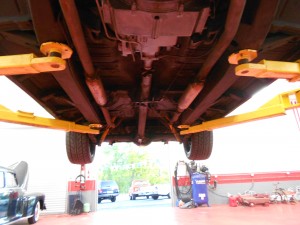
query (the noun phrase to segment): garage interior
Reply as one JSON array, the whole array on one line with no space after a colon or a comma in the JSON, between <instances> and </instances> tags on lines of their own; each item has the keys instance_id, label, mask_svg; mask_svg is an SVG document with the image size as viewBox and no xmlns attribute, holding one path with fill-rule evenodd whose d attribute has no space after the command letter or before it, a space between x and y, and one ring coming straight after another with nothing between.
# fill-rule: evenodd
<instances>
[{"instance_id":1,"label":"garage interior","mask_svg":"<svg viewBox=\"0 0 300 225\"><path fill-rule=\"evenodd\" d=\"M216 146L217 152L208 160L198 161L199 165L207 165L212 171L210 181L207 185L208 191L209 207L203 206L192 209L180 209L176 204L176 196L173 183L172 204L167 208L151 208L151 213L163 214L167 224L171 222L183 224L190 224L202 222L213 224L233 223L240 224L247 224L248 219L251 223L276 224L282 224L283 219L285 224L297 224L297 212L299 205L290 202L286 203L270 204L269 208L260 205L253 207L246 206L230 207L230 195L236 195L248 190L258 193L271 193L274 189L276 184L285 189L292 187L295 189L300 186L300 173L295 159L299 155L297 142L290 140L297 140L299 132L295 115L290 111L286 116L247 123L225 128L216 129L217 136L220 140L221 146ZM11 124L1 123L1 130L3 141L3 146L7 146L14 136L18 136L19 140L7 155L1 158L1 163L12 164L18 159L27 161L30 166L30 174L29 191L41 191L46 193L47 199L47 210L42 213L40 224L64 224L68 223L81 225L83 221L90 224L96 223L100 220L107 221L114 212L113 210L106 213L97 210L96 194L97 166L98 161L86 166L86 170L82 172L82 167L69 163L63 150L65 132ZM70 214L70 195L76 195L78 190L70 188L70 183L74 182L74 178L79 174L84 172L87 176L87 189L83 191L84 201L90 204L89 212L74 216ZM173 176L173 168L178 160L186 160L181 146L175 143L161 144L153 148L165 148L167 152L173 150L169 157L171 168L169 175ZM130 213L137 213L131 209L123 209L117 219L110 224L120 224L120 222L128 221L132 224ZM246 148L243 144L253 139L258 140L250 155L239 154L237 148ZM277 126L289 128L287 136L287 129L278 129L275 133L271 133L269 129L264 130L263 127L267 127L272 123L278 123ZM261 126L262 139L250 132ZM149 209L134 209L139 211L139 217L146 217ZM282 151L273 152L271 142L278 144ZM232 137L233 133L246 129L246 133ZM288 85L289 90L300 87L298 83ZM240 140L233 147L232 143L243 136L247 136L244 140ZM268 155L264 155L260 150L267 147ZM19 102L26 102L28 97L20 98ZM284 86L283 80L274 86ZM53 146L53 138L57 141L57 146ZM226 147L226 155L221 152ZM16 224L27 224L21 221ZM45 136L52 137L45 140ZM151 220L152 225L156 220ZM296 192L297 198L300 193ZM253 101L258 101L254 97Z\"/></svg>"},{"instance_id":2,"label":"garage interior","mask_svg":"<svg viewBox=\"0 0 300 225\"><path fill-rule=\"evenodd\" d=\"M193 209L182 209L172 206L168 208L134 209L125 209L118 213L118 217L113 217L116 211L102 211L86 213L75 216L69 214L67 210L68 201L67 186L69 181L74 179L80 171L79 165L71 165L62 149L64 145L64 132L45 129L33 129L29 127L23 127L23 129L6 129L4 125L1 130L4 140L11 140L11 136L19 136L22 144L17 143L10 153L30 162L30 176L29 191L45 191L47 198L47 209L41 217L39 224L95 224L101 221L110 221L110 224L132 224L139 223L140 219L147 218L149 213L157 215L148 223L189 224L197 224L201 223L214 224L234 223L239 224L287 224L291 225L298 224L298 218L299 204L273 204L268 207L260 206L251 207L245 206L229 207L227 193L235 194L251 188L259 193L273 191L274 183L279 182L282 187L295 187L300 184L300 174L296 167L289 167L290 157L296 158L299 153L293 149L293 145L289 145L291 136L285 137L279 130L277 134L281 137L281 141L286 148L285 157L272 157L274 163L255 157L261 152L259 148L253 150L252 155L247 157L250 162L238 162L240 156L232 150L228 149L227 153L231 155L222 159L212 156L211 162L207 161L199 162L208 166L212 172L210 185L213 186L213 181L217 179L217 186L216 190L210 189L209 194L210 207L204 206ZM289 120L288 116L279 118L286 125L291 123L295 129L290 132L298 132L293 115ZM231 132L233 128L223 128L217 131L222 135ZM9 154L0 160L7 163L12 162L13 158ZM30 139L34 133L36 140L42 140L46 135L50 139L34 143ZM177 158L171 158L173 167L177 159L184 159L182 155L178 152ZM260 126L269 123L273 123L274 119L258 122ZM95 165L89 165L91 178L96 175L92 172ZM174 150L175 143L167 145L160 145ZM248 128L254 124L238 125L238 127ZM226 147L234 140L230 140L221 144ZM246 174L248 163L253 169ZM53 136L59 147L53 147ZM258 172L268 168L273 170L263 173ZM37 161L31 157L33 154L41 160ZM20 149L26 149L25 153L20 154ZM55 155L55 166L52 162L53 155ZM250 163L256 161L255 169ZM19 225L28 223L20 220ZM217 160L222 163L216 164L213 160ZM265 135L266 142L271 141ZM132 214L137 215L132 220ZM248 138L251 138L253 134L249 134ZM261 143L262 147L268 143ZM245 173L237 173L241 170ZM41 151L40 145L44 146ZM244 169L240 166L244 164ZM283 169L287 167L288 171ZM235 153L236 157L232 157Z\"/></svg>"},{"instance_id":3,"label":"garage interior","mask_svg":"<svg viewBox=\"0 0 300 225\"><path fill-rule=\"evenodd\" d=\"M178 189L190 185L190 192L192 187L191 175L186 171L175 177L174 170L178 162L192 163L184 156L183 144L171 141L167 142L157 142L139 148L160 149L168 159L171 195L171 204L167 207L143 207L107 210L100 208L97 199L97 184L99 180L99 165L103 158L98 157L91 163L84 165L75 165L70 162L66 153L66 131L55 129L57 120L53 119L53 129L34 127L32 121L25 125L0 122L0 129L2 154L0 158L0 165L8 166L19 161L26 161L29 165L29 177L28 192L45 192L47 210L43 211L37 224L43 225L54 224L74 225L107 223L108 224L177 224L186 225L199 224L222 225L230 224L299 225L300 195L299 143L300 125L300 113L298 100L292 100L281 96L286 104L277 111L269 108L274 104L270 97L269 87L251 98L250 92L243 97L251 99L221 120L203 121L198 125L183 125L179 133L175 132L175 136L214 130L213 152L209 159L195 161L199 167L204 165L209 170L201 173L205 175L204 182L200 184L205 188L205 203L186 207L191 202L182 202L178 195ZM43 117L53 117L27 95L3 76L0 76L0 111L9 112L5 107L15 110L23 110L37 114ZM298 97L300 91L300 87L298 75L288 80L279 80L269 85L273 90L271 95L293 90ZM259 70L262 63L258 63L247 68L243 67L240 71L241 75ZM76 215L73 211L75 199L79 196L84 208ZM250 195L259 198L266 198L270 201L257 204L246 200ZM227 97L240 101L233 91L216 102L221 104ZM223 113L222 109L211 105L210 113L214 114ZM284 28L289 32L293 34L300 31L290 30L283 24L275 24L278 29ZM254 111L254 116L247 114L247 118L239 120L245 112ZM77 128L72 127L75 131L87 129L94 130L87 126ZM27 224L26 220L21 220L14 224L21 225ZM215 89L222 86L221 74L218 82ZM108 126L104 132L102 140L112 127ZM123 54L130 50L128 46L123 45ZM233 63L238 63L249 58L235 59ZM268 115L261 115L259 109L266 110ZM25 117L29 114L18 112L18 116ZM271 202L270 197L275 193L279 194ZM180 116L181 112L176 112L173 119ZM140 125L138 131L143 134L143 126ZM292 58L299 57L298 49ZM179 176L184 182L178 186ZM294 39L289 39L292 44L296 46ZM64 128L68 129L73 124L67 124ZM26 83L26 79L20 79L20 83ZM287 114L281 117L272 117L280 114ZM279 73L285 72L287 68L283 68ZM267 81L262 81L263 86L267 85ZM105 107L101 105L101 110L106 111ZM264 120L258 120L262 117L269 117ZM95 152L101 151L98 145ZM53 98L59 102L62 98ZM189 119L189 113L183 114ZM245 119L252 123L243 123ZM137 138L137 142L146 140ZM291 191L287 194L279 191ZM270 75L277 73L271 70ZM246 25L242 31L246 33ZM275 49L279 46L269 46ZM201 111L201 105L196 107ZM102 146L108 144L103 141ZM20 123L25 124L22 118ZM44 29L40 23L39 28ZM300 73L299 66L296 70ZM143 112L142 106L139 112ZM299 5L297 1L293 3ZM158 157L163 157L161 153Z\"/></svg>"},{"instance_id":4,"label":"garage interior","mask_svg":"<svg viewBox=\"0 0 300 225\"><path fill-rule=\"evenodd\" d=\"M190 224L197 223L222 224L226 223L247 224L259 223L268 224L297 224L299 204L271 204L268 208L260 205L254 207L244 206L230 207L228 193L234 195L250 189L260 193L270 193L274 188L274 184L278 183L282 187L286 188L300 186L300 175L296 161L298 153L297 146L290 141L297 137L299 131L293 113L286 116L258 121L215 130L220 136L221 146L215 146L217 153L209 160L197 162L209 166L211 173L211 179L208 195L210 207L203 206L192 209L181 209L173 205L168 208L134 209L122 209L112 221L111 217L117 212L113 210L105 212L103 211L84 213L75 216L68 213L68 183L73 180L80 172L80 166L70 164L61 148L64 148L64 132L46 129L39 129L21 126L2 124L2 130L3 144L14 136L18 136L20 140L11 151L11 153L1 158L1 162L14 163L11 154L19 155L16 159L28 160L30 167L30 174L29 191L42 191L46 193L47 199L47 209L41 217L39 224L80 224L84 223L91 224L101 221L109 221L113 224L133 224L140 219L132 220L130 214L139 212L137 218L146 218L149 212L163 216L152 219L149 223L162 222L162 217L169 224ZM235 131L246 130L251 131L251 127L262 127L262 132L266 134L263 138L265 142L260 141L253 150L252 154L244 158L237 151L243 143L243 139L233 147L232 142L241 137L228 137ZM177 153L170 157L172 174L177 160L185 160L181 147L172 142L165 146L162 142L159 147L171 149ZM268 124L278 122L285 125L292 124L292 129L289 127L294 135L285 135L287 130L281 129L274 134L267 134L270 130L264 129ZM274 154L269 144L274 139L279 139L277 144L284 149L284 157L280 154ZM95 164L87 165L91 179L96 177L97 159ZM270 155L265 156L261 152L261 148L257 146L269 148ZM254 133L249 132L244 140L257 138ZM222 152L225 147L228 154L235 157L226 157ZM58 147L53 146L52 139L57 140ZM32 136L42 141L33 143ZM213 189L215 179L217 183L217 188ZM26 149L26 151L20 153L20 149ZM16 224L28 224L21 221ZM41 160L36 161L33 155ZM44 136L50 137L45 141ZM40 145L44 146L41 151ZM55 160L55 164L50 160ZM221 137L227 140L225 142ZM22 99L19 101L27 101Z\"/></svg>"}]
</instances>

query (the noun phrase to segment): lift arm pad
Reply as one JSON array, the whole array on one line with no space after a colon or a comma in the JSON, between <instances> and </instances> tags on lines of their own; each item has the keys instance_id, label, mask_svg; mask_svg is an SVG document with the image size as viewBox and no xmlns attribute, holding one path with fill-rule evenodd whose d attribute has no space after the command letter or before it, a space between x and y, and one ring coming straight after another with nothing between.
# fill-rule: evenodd
<instances>
[{"instance_id":1,"label":"lift arm pad","mask_svg":"<svg viewBox=\"0 0 300 225\"><path fill-rule=\"evenodd\" d=\"M37 57L34 53L16 55L0 56L0 75L9 75L30 74L35 74L39 73L46 72L60 71L66 69L66 59L70 58L73 52L67 45L55 42L47 42L40 45L40 50L46 57Z\"/></svg>"}]
</instances>

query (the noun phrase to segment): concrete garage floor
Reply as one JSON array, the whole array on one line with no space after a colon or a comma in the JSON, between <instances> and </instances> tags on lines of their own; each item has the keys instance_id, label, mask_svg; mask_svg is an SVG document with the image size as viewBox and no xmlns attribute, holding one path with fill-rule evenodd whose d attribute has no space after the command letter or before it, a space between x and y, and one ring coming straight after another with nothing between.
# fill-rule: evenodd
<instances>
[{"instance_id":1,"label":"concrete garage floor","mask_svg":"<svg viewBox=\"0 0 300 225\"><path fill-rule=\"evenodd\" d=\"M74 216L66 214L52 215L42 215L36 225L97 225L101 224L114 225L151 225L155 224L180 225L206 224L211 225L283 225L300 225L300 203L294 205L290 204L273 204L268 207L258 205L253 207L242 206L234 207L230 207L227 205L214 205L210 207L205 206L192 209L183 209L171 207L157 208L145 208L116 210L106 210L89 213L84 213L80 215ZM15 223L21 225L27 224L27 221Z\"/></svg>"}]
</instances>

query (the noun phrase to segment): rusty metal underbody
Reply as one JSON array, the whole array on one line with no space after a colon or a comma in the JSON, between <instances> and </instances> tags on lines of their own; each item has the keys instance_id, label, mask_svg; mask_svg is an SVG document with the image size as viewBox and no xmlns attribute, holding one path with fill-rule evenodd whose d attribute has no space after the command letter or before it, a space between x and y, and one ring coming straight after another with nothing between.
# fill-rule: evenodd
<instances>
[{"instance_id":1,"label":"rusty metal underbody","mask_svg":"<svg viewBox=\"0 0 300 225\"><path fill-rule=\"evenodd\" d=\"M41 45L41 50L46 56L41 58L33 57L33 54L24 55L0 56L0 73L8 75L15 75L19 73L36 73L65 70L65 60L71 57L72 52L69 47L59 43L49 42ZM238 124L276 116L285 115L285 110L299 108L300 106L300 88L289 92L283 93L275 97L267 103L255 111L233 116L218 119L204 122L194 126L182 125L177 126L182 130L179 134L185 135L219 128ZM295 63L285 62L275 62L264 60L257 64L251 63L249 67L248 61L251 61L258 56L255 50L243 50L238 53L234 54L229 57L229 63L233 64L237 64L246 58L247 62L236 67L236 75L241 76L245 75L249 76L269 78L286 79L292 81L296 81L300 77L299 60ZM32 113L28 113L20 111L15 113L0 105L0 121L22 124L33 126L49 128L83 133L96 134L100 133L101 124L91 124L87 126L78 125L73 122L37 117ZM149 96L149 89L145 88L141 96L142 101ZM148 87L150 78L145 74L143 81L143 85ZM146 106L141 106L140 110L147 110ZM101 136L107 136L108 131ZM177 136L178 142L181 137ZM65 56L63 52L67 52ZM52 56L58 53L57 56ZM171 130L175 128L170 127Z\"/></svg>"}]
</instances>

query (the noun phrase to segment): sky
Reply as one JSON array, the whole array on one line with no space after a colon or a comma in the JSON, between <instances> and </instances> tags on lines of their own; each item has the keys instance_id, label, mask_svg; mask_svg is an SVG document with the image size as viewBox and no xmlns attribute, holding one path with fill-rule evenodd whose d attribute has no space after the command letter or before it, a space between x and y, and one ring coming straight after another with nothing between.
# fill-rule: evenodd
<instances>
[{"instance_id":1,"label":"sky","mask_svg":"<svg viewBox=\"0 0 300 225\"><path fill-rule=\"evenodd\" d=\"M279 117L252 122L214 130L214 141L213 152L209 160L197 162L200 164L204 164L210 169L211 173L233 173L254 172L299 170L299 164L295 157L300 157L300 145L299 138L300 132L292 111L288 111L287 115ZM20 125L3 123L1 121L0 126L1 141L0 146L1 153L8 146L19 151L18 157L22 158L27 153L22 149L31 148L36 149L36 154L46 154L49 159L55 155L50 153L57 149L61 151L65 151L65 133L62 131L51 130ZM52 118L49 114L25 93L5 77L0 75L0 104L13 111L21 110L28 112L32 112L37 116ZM290 83L285 80L278 80L268 87L257 93L246 103L241 106L230 115L234 115L251 111L256 109L278 94L287 91L300 88L299 82L294 83ZM175 161L180 159L186 161L183 150L181 145L175 142L167 145L160 143L153 143L146 148L150 148L156 154L162 154L169 160L170 168L174 166ZM3 163L13 162L14 157L10 157L8 151L5 157L0 157L0 164ZM94 165L96 167L99 160L104 160L97 158L97 153ZM164 151L160 153L156 153L159 149ZM66 160L65 156L62 160Z\"/></svg>"}]
</instances>

